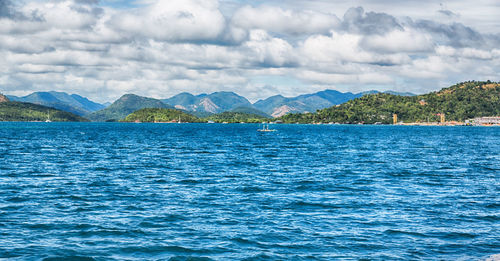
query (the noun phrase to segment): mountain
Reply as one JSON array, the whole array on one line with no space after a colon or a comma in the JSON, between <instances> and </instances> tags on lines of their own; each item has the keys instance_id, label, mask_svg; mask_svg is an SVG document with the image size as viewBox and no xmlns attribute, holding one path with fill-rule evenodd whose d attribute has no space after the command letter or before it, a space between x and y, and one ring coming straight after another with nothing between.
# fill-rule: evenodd
<instances>
[{"instance_id":1,"label":"mountain","mask_svg":"<svg viewBox=\"0 0 500 261\"><path fill-rule=\"evenodd\" d=\"M141 109L130 114L122 121L125 122L178 122L179 120L184 123L188 122L192 123L193 122L202 122L200 119L192 115L186 113L182 111L174 109L156 108L144 108L146 109Z\"/></svg>"},{"instance_id":2,"label":"mountain","mask_svg":"<svg viewBox=\"0 0 500 261\"><path fill-rule=\"evenodd\" d=\"M98 103L93 102L86 98L79 95L73 94L69 94L62 92L56 92L52 91L50 92L35 92L29 95L22 97L12 96L8 96L10 100L15 101L32 103L46 106L73 113L82 116L90 113L104 108L104 106Z\"/></svg>"},{"instance_id":3,"label":"mountain","mask_svg":"<svg viewBox=\"0 0 500 261\"><path fill-rule=\"evenodd\" d=\"M175 108L188 111L201 112L215 113L219 113L227 111L240 107L244 107L253 108L252 104L244 97L240 96L233 92L216 92L211 94L202 94L197 96L187 93L183 93L179 94L167 99L161 100L165 103L175 107Z\"/></svg>"},{"instance_id":4,"label":"mountain","mask_svg":"<svg viewBox=\"0 0 500 261\"><path fill-rule=\"evenodd\" d=\"M198 117L207 117L213 114L229 111L233 111L239 108L247 108L245 113L253 113L265 117L269 115L273 117L279 117L286 114L291 113L314 112L318 110L342 103L367 94L378 93L377 91L371 91L354 94L349 92L344 93L333 90L327 90L319 92L287 98L280 95L270 97L252 104L245 98L233 92L218 92L207 94L194 95L185 92L160 101L177 109L186 111ZM38 104L73 113L82 116L88 116L94 120L100 121L107 120L118 120L123 119L118 117L124 117L130 113L132 109L135 110L145 108L139 104L134 105L128 104L119 108L114 107L99 113L93 113L107 108L113 104L99 104L79 95L60 92L51 91L49 92L36 92L23 97L11 96L6 96L13 101L26 102ZM410 93L400 93L388 91L387 93L399 95L414 95ZM157 99L154 104L147 106L152 106L160 108L161 105ZM126 107L130 107L130 109L122 110Z\"/></svg>"},{"instance_id":5,"label":"mountain","mask_svg":"<svg viewBox=\"0 0 500 261\"><path fill-rule=\"evenodd\" d=\"M0 95L0 121L46 121L49 117L51 121L58 122L83 122L88 120L77 115L67 112L44 106L30 103L18 102L13 102L9 101L4 95Z\"/></svg>"},{"instance_id":6,"label":"mountain","mask_svg":"<svg viewBox=\"0 0 500 261\"><path fill-rule=\"evenodd\" d=\"M0 103L7 102L9 102L9 99L5 96L1 94L0 95Z\"/></svg>"},{"instance_id":7,"label":"mountain","mask_svg":"<svg viewBox=\"0 0 500 261\"><path fill-rule=\"evenodd\" d=\"M414 122L439 121L439 114L445 113L446 120L453 121L463 121L470 118L486 116L500 116L500 84L488 81L484 82L474 81L470 81L457 84L441 90L437 92L432 92L424 95L404 96L381 93L365 95L340 105L321 110L316 113L302 114L291 114L283 116L282 120L289 123L296 122L304 123L321 122L362 123L374 123L378 122L387 124L392 122L392 115L397 114L399 119L404 122Z\"/></svg>"},{"instance_id":8,"label":"mountain","mask_svg":"<svg viewBox=\"0 0 500 261\"><path fill-rule=\"evenodd\" d=\"M201 99L200 96L195 96L189 93L184 92L176 95L168 99L161 100L165 103L175 107L175 108L184 110L189 111L196 111L197 107L197 105Z\"/></svg>"},{"instance_id":9,"label":"mountain","mask_svg":"<svg viewBox=\"0 0 500 261\"><path fill-rule=\"evenodd\" d=\"M128 115L138 110L146 108L174 108L159 100L151 98L143 97L137 95L131 94L124 95L109 106L99 111L92 113L86 116L91 120L103 122L104 121L118 121L124 119Z\"/></svg>"},{"instance_id":10,"label":"mountain","mask_svg":"<svg viewBox=\"0 0 500 261\"><path fill-rule=\"evenodd\" d=\"M261 117L267 118L271 118L271 116L261 111L254 108L248 107L240 107L233 109L229 112L243 113L248 114L252 114L257 115Z\"/></svg>"},{"instance_id":11,"label":"mountain","mask_svg":"<svg viewBox=\"0 0 500 261\"><path fill-rule=\"evenodd\" d=\"M365 95L361 93L355 94L349 92L345 93L333 90L325 90L317 93L301 95L296 97L288 98L279 95L270 97L264 100L257 101L254 105L256 108L274 117L279 117L289 113L311 112L346 102L355 98Z\"/></svg>"}]
</instances>

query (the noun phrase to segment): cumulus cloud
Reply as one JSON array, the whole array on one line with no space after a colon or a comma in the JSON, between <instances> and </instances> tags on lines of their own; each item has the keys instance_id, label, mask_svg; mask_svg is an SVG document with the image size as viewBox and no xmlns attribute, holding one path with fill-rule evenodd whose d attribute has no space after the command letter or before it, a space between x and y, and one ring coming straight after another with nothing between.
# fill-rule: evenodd
<instances>
[{"instance_id":1,"label":"cumulus cloud","mask_svg":"<svg viewBox=\"0 0 500 261\"><path fill-rule=\"evenodd\" d=\"M318 84L344 84L349 83L356 82L360 84L383 84L392 83L393 79L387 75L381 73L371 72L366 72L354 74L346 74L324 73L312 71L303 71L299 73L298 77L305 80Z\"/></svg>"},{"instance_id":2,"label":"cumulus cloud","mask_svg":"<svg viewBox=\"0 0 500 261\"><path fill-rule=\"evenodd\" d=\"M225 28L225 19L218 8L218 2L215 0L175 0L163 1L159 0L148 6L132 12L126 10L118 13L111 18L110 24L116 29L131 36L150 38L160 41L170 41L174 42L191 41L215 41L221 35Z\"/></svg>"},{"instance_id":3,"label":"cumulus cloud","mask_svg":"<svg viewBox=\"0 0 500 261\"><path fill-rule=\"evenodd\" d=\"M398 22L395 17L384 13L368 12L365 13L364 9L361 6L356 8L351 8L345 13L344 18L342 25L343 29L347 31L358 33L366 35L379 34L383 34L397 29L402 30L402 26Z\"/></svg>"},{"instance_id":4,"label":"cumulus cloud","mask_svg":"<svg viewBox=\"0 0 500 261\"><path fill-rule=\"evenodd\" d=\"M371 52L363 48L361 44L364 38L362 35L343 33L336 33L332 32L331 36L325 36L319 35L313 36L307 39L302 46L302 50L305 56L310 58L313 63L316 61L330 63L331 65L336 64L340 66L347 63L359 63L372 64L389 65L405 63L408 59L408 55L388 54L380 54L376 52Z\"/></svg>"},{"instance_id":5,"label":"cumulus cloud","mask_svg":"<svg viewBox=\"0 0 500 261\"><path fill-rule=\"evenodd\" d=\"M32 91L51 90L79 93L102 102L111 101L128 92L160 98L164 98L185 91L195 93L218 91L236 91L255 100L274 94L294 95L329 88L340 88L344 91L360 91L373 88L420 92L432 90L463 80L480 79L500 80L500 34L484 32L463 22L468 13L453 6L461 14L443 22L441 18L447 14L433 12L436 17L401 17L363 7L347 7L334 14L332 1L314 1L292 0L285 3L272 0L256 6L249 2L206 0L142 0L133 7L124 6L117 8L96 0L25 0L22 5L9 0L0 0L0 71L0 90L10 94L25 94ZM431 5L431 1L425 1L421 4ZM400 5L408 9L408 3Z\"/></svg>"},{"instance_id":6,"label":"cumulus cloud","mask_svg":"<svg viewBox=\"0 0 500 261\"><path fill-rule=\"evenodd\" d=\"M381 35L376 35L368 37L364 37L361 44L367 49L382 53L411 53L428 52L433 50L435 44L431 36L427 33L418 31L412 28L406 28L401 30L394 30Z\"/></svg>"},{"instance_id":7,"label":"cumulus cloud","mask_svg":"<svg viewBox=\"0 0 500 261\"><path fill-rule=\"evenodd\" d=\"M12 9L12 4L10 0L4 0L0 1L0 17L5 17L12 18L15 16L15 12Z\"/></svg>"},{"instance_id":8,"label":"cumulus cloud","mask_svg":"<svg viewBox=\"0 0 500 261\"><path fill-rule=\"evenodd\" d=\"M272 33L298 35L307 34L321 34L328 33L330 30L339 26L340 20L333 14L327 14L308 10L304 10L299 12L291 10L285 10L279 7L267 6L252 7L247 5L237 10L232 19L232 24L237 27L249 30L254 29L261 29Z\"/></svg>"},{"instance_id":9,"label":"cumulus cloud","mask_svg":"<svg viewBox=\"0 0 500 261\"><path fill-rule=\"evenodd\" d=\"M413 26L429 32L434 34L434 40L439 43L458 47L473 46L482 45L484 41L483 36L478 32L473 29L462 24L461 23L443 24L434 21L426 20L420 20L415 22Z\"/></svg>"},{"instance_id":10,"label":"cumulus cloud","mask_svg":"<svg viewBox=\"0 0 500 261\"><path fill-rule=\"evenodd\" d=\"M453 12L449 10L443 9L437 11L439 12L439 13L448 17L457 17L458 15Z\"/></svg>"},{"instance_id":11,"label":"cumulus cloud","mask_svg":"<svg viewBox=\"0 0 500 261\"><path fill-rule=\"evenodd\" d=\"M499 53L500 55L500 49L484 50L473 48L456 48L449 46L439 46L436 50L436 54L447 57L464 58L468 59L485 60L491 60L500 58Z\"/></svg>"},{"instance_id":12,"label":"cumulus cloud","mask_svg":"<svg viewBox=\"0 0 500 261\"><path fill-rule=\"evenodd\" d=\"M294 51L293 47L286 41L282 39L272 37L264 31L260 30L253 30L250 34L249 41L244 44L244 46L248 51L249 57L251 61L255 61L257 65L273 67L278 67L293 66L295 58Z\"/></svg>"}]
</instances>

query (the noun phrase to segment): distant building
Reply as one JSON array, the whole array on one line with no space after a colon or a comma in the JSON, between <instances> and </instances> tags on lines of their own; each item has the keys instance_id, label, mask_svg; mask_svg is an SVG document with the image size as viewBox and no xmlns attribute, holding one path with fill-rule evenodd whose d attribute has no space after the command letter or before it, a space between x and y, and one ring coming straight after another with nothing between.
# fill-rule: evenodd
<instances>
[{"instance_id":1,"label":"distant building","mask_svg":"<svg viewBox=\"0 0 500 261\"><path fill-rule=\"evenodd\" d=\"M493 117L478 117L470 120L466 120L465 124L482 125L500 125L500 116L497 116Z\"/></svg>"}]
</instances>

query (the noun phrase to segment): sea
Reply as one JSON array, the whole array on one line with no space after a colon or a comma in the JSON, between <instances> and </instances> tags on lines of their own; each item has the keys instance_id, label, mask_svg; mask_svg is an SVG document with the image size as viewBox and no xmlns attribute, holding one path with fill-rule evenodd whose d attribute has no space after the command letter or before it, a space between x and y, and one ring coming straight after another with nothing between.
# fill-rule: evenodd
<instances>
[{"instance_id":1,"label":"sea","mask_svg":"<svg viewBox=\"0 0 500 261\"><path fill-rule=\"evenodd\" d=\"M383 126L345 125L269 125L277 132L258 132L259 124L160 124L94 123L0 123L0 260L452 260L485 260L500 253L500 127Z\"/></svg>"}]
</instances>

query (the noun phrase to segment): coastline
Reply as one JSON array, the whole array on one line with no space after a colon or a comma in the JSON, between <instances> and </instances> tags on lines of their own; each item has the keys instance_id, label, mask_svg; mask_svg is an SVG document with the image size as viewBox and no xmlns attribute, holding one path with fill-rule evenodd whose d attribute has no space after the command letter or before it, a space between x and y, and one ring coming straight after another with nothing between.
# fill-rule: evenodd
<instances>
[{"instance_id":1,"label":"coastline","mask_svg":"<svg viewBox=\"0 0 500 261\"><path fill-rule=\"evenodd\" d=\"M396 124L382 124L374 123L376 124L348 123L277 123L271 122L268 124L277 125L307 125L334 126L405 126L428 127L500 127L500 124L468 124L461 122L432 123L418 123L414 122L410 123L405 123L401 122ZM89 122L67 121L55 121L51 122L37 121L0 121L0 123L42 123L46 124L57 123L82 123L105 124L163 124L171 125L178 124L190 124L225 125L229 124L232 125L253 124L258 125L263 123L251 123L239 122L231 123L223 122L225 123L209 122L184 122L180 123L176 122L123 122L119 121L113 122Z\"/></svg>"}]
</instances>

